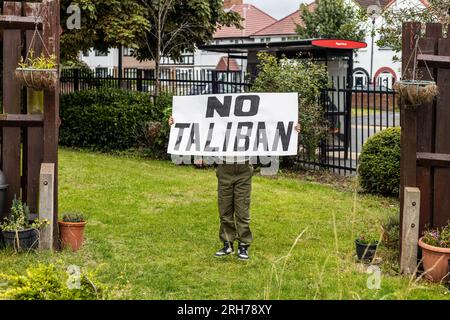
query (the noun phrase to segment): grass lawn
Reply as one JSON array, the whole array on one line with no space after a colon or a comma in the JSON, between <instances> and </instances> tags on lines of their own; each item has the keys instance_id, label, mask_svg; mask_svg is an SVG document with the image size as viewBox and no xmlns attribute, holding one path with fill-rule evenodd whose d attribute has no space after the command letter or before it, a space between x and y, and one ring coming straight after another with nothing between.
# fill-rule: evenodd
<instances>
[{"instance_id":1,"label":"grass lawn","mask_svg":"<svg viewBox=\"0 0 450 320\"><path fill-rule=\"evenodd\" d=\"M424 281L412 282L406 277L396 276L391 263L383 262L381 290L369 290L366 283L370 276L365 267L354 262L354 239L358 231L375 226L378 222L398 211L397 202L387 199L358 195L329 186L303 180L284 177L275 179L255 177L252 204L252 223L255 240L250 252L253 258L248 262L240 262L234 256L220 260L212 256L219 247L216 190L216 178L213 170L199 170L189 167L177 167L169 162L117 157L62 149L60 153L60 208L62 212L82 211L88 216L87 243L80 252L14 254L5 252L0 253L0 272L21 272L27 267L42 262L51 262L63 266L77 264L83 268L98 269L98 278L111 288L113 297L121 299L395 299L447 299L446 289L442 286L428 284Z\"/></svg>"}]
</instances>

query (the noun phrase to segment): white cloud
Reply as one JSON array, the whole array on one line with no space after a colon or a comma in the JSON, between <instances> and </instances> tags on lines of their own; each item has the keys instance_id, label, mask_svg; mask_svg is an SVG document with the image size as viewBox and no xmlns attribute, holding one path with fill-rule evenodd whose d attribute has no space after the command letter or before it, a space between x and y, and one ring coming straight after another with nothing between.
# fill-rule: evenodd
<instances>
[{"instance_id":1,"label":"white cloud","mask_svg":"<svg viewBox=\"0 0 450 320\"><path fill-rule=\"evenodd\" d=\"M280 19L286 16L299 9L301 3L310 3L314 0L244 0L245 3L253 4L260 9L264 11L275 18Z\"/></svg>"}]
</instances>

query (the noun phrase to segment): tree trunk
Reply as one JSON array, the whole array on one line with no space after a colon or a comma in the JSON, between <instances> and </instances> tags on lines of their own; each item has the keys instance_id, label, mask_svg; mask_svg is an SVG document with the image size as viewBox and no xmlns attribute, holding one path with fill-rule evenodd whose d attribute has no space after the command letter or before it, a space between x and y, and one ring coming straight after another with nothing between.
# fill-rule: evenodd
<instances>
[{"instance_id":1,"label":"tree trunk","mask_svg":"<svg viewBox=\"0 0 450 320\"><path fill-rule=\"evenodd\" d=\"M155 87L154 96L155 102L157 98L158 98L160 90L160 71L161 51L161 33L158 33L158 34L156 50L155 58L156 56L155 63Z\"/></svg>"},{"instance_id":2,"label":"tree trunk","mask_svg":"<svg viewBox=\"0 0 450 320\"><path fill-rule=\"evenodd\" d=\"M159 95L160 91L160 55L158 54L156 55L155 68L155 85L154 96L155 100Z\"/></svg>"}]
</instances>

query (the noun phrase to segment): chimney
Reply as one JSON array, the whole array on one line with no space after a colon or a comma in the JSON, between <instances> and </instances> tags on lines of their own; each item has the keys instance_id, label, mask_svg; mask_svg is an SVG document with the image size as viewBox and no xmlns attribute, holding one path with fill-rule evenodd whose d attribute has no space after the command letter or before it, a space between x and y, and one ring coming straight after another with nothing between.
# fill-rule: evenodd
<instances>
[{"instance_id":1,"label":"chimney","mask_svg":"<svg viewBox=\"0 0 450 320\"><path fill-rule=\"evenodd\" d=\"M241 5L243 4L243 0L224 0L224 9L229 9L234 5Z\"/></svg>"}]
</instances>

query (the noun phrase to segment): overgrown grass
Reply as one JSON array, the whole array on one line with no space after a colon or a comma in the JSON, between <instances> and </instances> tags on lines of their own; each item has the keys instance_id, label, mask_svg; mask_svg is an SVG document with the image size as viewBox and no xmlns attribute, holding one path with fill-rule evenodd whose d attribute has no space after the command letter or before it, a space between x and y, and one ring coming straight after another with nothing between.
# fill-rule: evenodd
<instances>
[{"instance_id":1,"label":"overgrown grass","mask_svg":"<svg viewBox=\"0 0 450 320\"><path fill-rule=\"evenodd\" d=\"M397 202L388 199L360 195L312 182L284 177L273 179L255 176L252 203L252 223L255 241L250 251L252 258L249 262L239 262L235 256L219 260L212 255L219 247L216 178L213 170L199 170L189 167L178 167L168 162L153 161L66 150L60 151L60 212L82 212L88 217L87 242L80 252L13 254L9 252L0 252L0 269L4 272L21 272L28 266L43 262L55 262L63 266L76 264L84 268L98 268L98 278L111 287L115 298L124 299L371 299L446 299L446 288L424 282L414 283L407 278L395 275L391 263L382 263L383 275L380 290L368 290L366 267L354 262L354 239L359 231L371 227L398 211Z\"/></svg>"}]
</instances>

